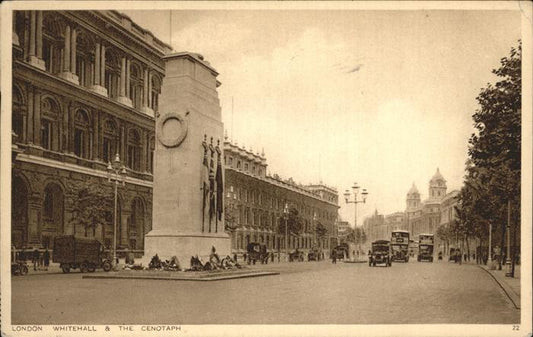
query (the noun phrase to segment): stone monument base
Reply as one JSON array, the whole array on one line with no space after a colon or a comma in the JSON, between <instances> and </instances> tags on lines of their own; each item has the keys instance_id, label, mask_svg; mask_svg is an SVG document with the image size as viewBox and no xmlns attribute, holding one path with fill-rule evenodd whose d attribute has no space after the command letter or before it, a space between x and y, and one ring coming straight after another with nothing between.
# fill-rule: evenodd
<instances>
[{"instance_id":1,"label":"stone monument base","mask_svg":"<svg viewBox=\"0 0 533 337\"><path fill-rule=\"evenodd\" d=\"M225 233L193 233L173 232L158 230L153 230L145 235L145 242L144 255L141 261L143 266L147 266L154 255L158 254L159 258L163 260L170 260L172 256L176 256L182 269L190 268L190 262L191 256L197 256L205 262L209 260L209 256L213 247L215 247L217 253L221 259L226 256L231 254L231 241L229 236Z\"/></svg>"}]
</instances>

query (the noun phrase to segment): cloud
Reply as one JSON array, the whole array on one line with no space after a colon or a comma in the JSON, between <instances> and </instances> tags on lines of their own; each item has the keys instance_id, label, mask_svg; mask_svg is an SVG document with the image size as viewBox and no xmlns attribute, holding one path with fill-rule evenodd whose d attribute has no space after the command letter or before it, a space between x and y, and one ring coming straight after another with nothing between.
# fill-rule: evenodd
<instances>
[{"instance_id":1,"label":"cloud","mask_svg":"<svg viewBox=\"0 0 533 337\"><path fill-rule=\"evenodd\" d=\"M359 71L363 65L364 64L358 64L350 70L345 73L353 73Z\"/></svg>"}]
</instances>

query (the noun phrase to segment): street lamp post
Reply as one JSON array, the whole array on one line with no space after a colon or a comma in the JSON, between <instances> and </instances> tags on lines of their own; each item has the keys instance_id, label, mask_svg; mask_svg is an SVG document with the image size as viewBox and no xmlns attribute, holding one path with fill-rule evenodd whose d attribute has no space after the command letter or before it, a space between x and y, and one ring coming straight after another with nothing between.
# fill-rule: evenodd
<instances>
[{"instance_id":1,"label":"street lamp post","mask_svg":"<svg viewBox=\"0 0 533 337\"><path fill-rule=\"evenodd\" d=\"M507 242L506 259L505 263L506 267L506 271L505 276L508 277L514 277L512 270L512 265L511 258L510 253L511 255L510 244L510 238L511 234L510 229L510 213L511 203L509 199L508 201L507 224Z\"/></svg>"},{"instance_id":2,"label":"street lamp post","mask_svg":"<svg viewBox=\"0 0 533 337\"><path fill-rule=\"evenodd\" d=\"M358 228L357 227L357 204L360 203L365 203L368 193L366 189L362 189L362 199L358 201L358 197L360 186L359 187L355 182L353 187L352 185L353 195L353 200L349 200L350 196L350 194L349 190L346 190L344 194L346 204L353 203L355 211L354 212L355 217L354 218L354 229ZM360 245L358 249L360 250Z\"/></svg>"},{"instance_id":3,"label":"street lamp post","mask_svg":"<svg viewBox=\"0 0 533 337\"><path fill-rule=\"evenodd\" d=\"M286 257L288 260L288 218L289 212L288 205L286 202L283 210L285 222L285 249Z\"/></svg>"},{"instance_id":4,"label":"street lamp post","mask_svg":"<svg viewBox=\"0 0 533 337\"><path fill-rule=\"evenodd\" d=\"M113 262L112 260L113 269L116 270L117 264L117 257L116 253L117 247L117 215L118 193L118 189L119 181L125 187L125 182L126 170L125 166L121 163L120 158L118 153L117 153L113 162L108 162L107 171L108 169L108 182L114 181L114 232L113 255Z\"/></svg>"},{"instance_id":5,"label":"street lamp post","mask_svg":"<svg viewBox=\"0 0 533 337\"><path fill-rule=\"evenodd\" d=\"M489 222L489 234L488 251L488 264L490 265L492 261L492 222Z\"/></svg>"}]
</instances>

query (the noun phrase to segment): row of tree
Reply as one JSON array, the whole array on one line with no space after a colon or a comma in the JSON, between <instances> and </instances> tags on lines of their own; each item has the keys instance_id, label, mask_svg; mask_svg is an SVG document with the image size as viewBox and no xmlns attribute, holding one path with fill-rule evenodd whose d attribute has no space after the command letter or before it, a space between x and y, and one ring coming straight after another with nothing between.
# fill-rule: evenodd
<instances>
[{"instance_id":1,"label":"row of tree","mask_svg":"<svg viewBox=\"0 0 533 337\"><path fill-rule=\"evenodd\" d=\"M472 116L476 132L470 136L464 184L459 193L456 210L457 220L451 226L440 228L436 234L445 241L453 241L456 236L463 240L470 238L478 238L480 243L478 253L487 254L482 247L488 247L489 228L493 228L492 237L492 247L499 246L502 250L505 246L506 227L509 220L511 225L513 266L519 252L517 245L520 233L521 151L521 42L516 48L512 48L509 56L501 59L501 67L492 71L498 77L498 81L483 88L477 98L479 107Z\"/></svg>"}]
</instances>

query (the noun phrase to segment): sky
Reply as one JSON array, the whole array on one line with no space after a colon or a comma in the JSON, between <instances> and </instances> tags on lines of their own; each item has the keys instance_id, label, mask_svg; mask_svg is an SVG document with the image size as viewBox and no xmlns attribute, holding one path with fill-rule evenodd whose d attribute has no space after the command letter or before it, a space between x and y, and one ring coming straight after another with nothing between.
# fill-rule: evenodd
<instances>
[{"instance_id":1,"label":"sky","mask_svg":"<svg viewBox=\"0 0 533 337\"><path fill-rule=\"evenodd\" d=\"M404 210L406 193L414 182L425 200L428 195L428 182L438 168L447 181L448 191L461 188L469 138L474 131L471 115L477 107L476 97L485 85L497 79L491 72L520 40L520 15L515 11L412 10L396 11L346 10L175 10L171 11L122 11L176 50L201 53L220 74L217 79L223 84L218 88L223 121L229 137L240 145L266 154L269 172L305 184L321 182L338 189L340 199L339 217L354 224L354 204L344 204L343 192L355 183L369 191L366 203L358 205L358 225L376 210L383 215Z\"/></svg>"}]
</instances>

